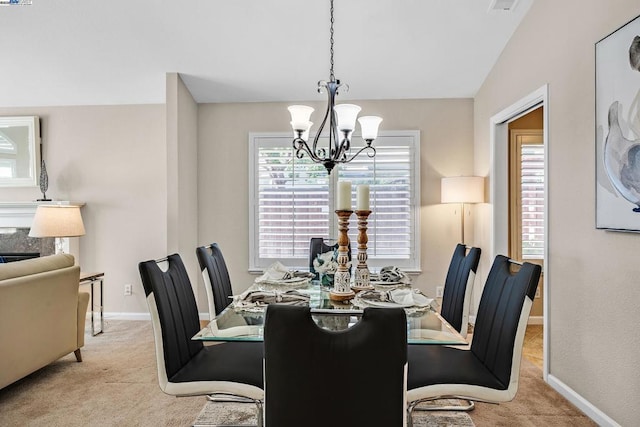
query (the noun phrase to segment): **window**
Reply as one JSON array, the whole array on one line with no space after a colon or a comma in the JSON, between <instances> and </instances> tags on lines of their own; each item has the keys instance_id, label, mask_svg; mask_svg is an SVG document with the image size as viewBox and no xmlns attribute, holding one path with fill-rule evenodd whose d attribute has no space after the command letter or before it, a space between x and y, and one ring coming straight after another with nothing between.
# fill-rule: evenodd
<instances>
[{"instance_id":1,"label":"window","mask_svg":"<svg viewBox=\"0 0 640 427\"><path fill-rule=\"evenodd\" d=\"M544 256L544 159L544 147L542 139L542 132L537 130L512 130L511 141L511 174L510 183L511 211L510 215L511 229L510 253L513 258L520 260L542 260Z\"/></svg>"},{"instance_id":2,"label":"window","mask_svg":"<svg viewBox=\"0 0 640 427\"><path fill-rule=\"evenodd\" d=\"M350 163L338 165L329 177L323 165L311 162L306 155L300 160L295 155L290 134L250 134L250 195L249 199L250 219L250 270L261 270L278 260L292 267L307 268L310 237L338 238L337 223L335 212L335 193L338 180L350 180L352 184L352 204L355 208L356 189L358 184L368 184L370 188L370 204L372 212L368 220L368 266L373 269L388 265L395 265L410 271L420 270L419 241L419 131L394 131L380 134L374 143L377 151L375 158L369 158L364 151ZM349 234L354 262L357 263L357 219L355 214L351 217ZM353 138L352 153L358 149L358 138Z\"/></svg>"},{"instance_id":3,"label":"window","mask_svg":"<svg viewBox=\"0 0 640 427\"><path fill-rule=\"evenodd\" d=\"M0 132L0 178L12 178L16 176L16 155L17 151L16 148L17 144L16 144L11 140L7 138Z\"/></svg>"}]
</instances>

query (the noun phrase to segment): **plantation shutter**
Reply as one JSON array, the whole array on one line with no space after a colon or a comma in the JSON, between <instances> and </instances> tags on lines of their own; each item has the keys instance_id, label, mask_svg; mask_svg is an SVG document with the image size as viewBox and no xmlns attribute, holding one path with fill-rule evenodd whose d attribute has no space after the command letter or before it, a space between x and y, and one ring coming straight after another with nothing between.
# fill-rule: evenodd
<instances>
[{"instance_id":1,"label":"plantation shutter","mask_svg":"<svg viewBox=\"0 0 640 427\"><path fill-rule=\"evenodd\" d=\"M521 192L522 214L521 222L522 226L522 259L543 259L544 253L544 145L534 144L523 144L521 148Z\"/></svg>"},{"instance_id":2,"label":"plantation shutter","mask_svg":"<svg viewBox=\"0 0 640 427\"><path fill-rule=\"evenodd\" d=\"M372 211L368 223L368 266L374 269L388 265L395 265L409 271L419 270L419 250L417 242L419 227L416 216L419 204L419 133L411 131L396 131L387 135L380 135L375 142L376 156L370 159L364 151L351 162L337 166L329 176L323 165L312 162L306 154L301 160L295 156L290 136L281 134L250 134L250 186L249 191L250 227L250 270L258 272L277 260L291 267L305 268L308 264L309 241L313 237L336 239L338 235L335 207L335 191L338 180L352 180L352 207L356 210L356 187L361 184L370 185L370 207ZM349 233L354 263L356 265L358 222L355 214L351 216ZM352 154L361 148L363 142L357 139L351 150Z\"/></svg>"},{"instance_id":3,"label":"plantation shutter","mask_svg":"<svg viewBox=\"0 0 640 427\"><path fill-rule=\"evenodd\" d=\"M308 252L310 237L329 235L329 211L327 203L329 196L329 178L323 166L312 162L306 157L302 159L296 158L290 143L283 146L281 141L274 144L262 144L258 146L257 160L258 164L257 211L259 258L282 259L304 258Z\"/></svg>"},{"instance_id":4,"label":"plantation shutter","mask_svg":"<svg viewBox=\"0 0 640 427\"><path fill-rule=\"evenodd\" d=\"M369 260L384 259L391 263L395 260L410 259L414 242L414 216L415 212L413 208L415 189L413 146L404 138L394 138L376 146L376 155L373 159L362 154L350 163L342 165L339 170L339 179L352 181L354 210L356 205L355 195L357 184L370 184L370 208L372 212L368 219L368 244L367 253ZM353 252L357 255L357 222L353 221L349 233Z\"/></svg>"}]
</instances>

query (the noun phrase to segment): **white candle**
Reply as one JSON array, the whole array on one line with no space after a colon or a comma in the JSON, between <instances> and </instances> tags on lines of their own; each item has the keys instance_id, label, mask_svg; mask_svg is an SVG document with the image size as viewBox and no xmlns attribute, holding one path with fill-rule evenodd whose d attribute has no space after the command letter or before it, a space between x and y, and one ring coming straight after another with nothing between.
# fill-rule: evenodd
<instances>
[{"instance_id":1,"label":"white candle","mask_svg":"<svg viewBox=\"0 0 640 427\"><path fill-rule=\"evenodd\" d=\"M370 209L370 192L369 185L364 184L357 187L357 210L365 210L365 211Z\"/></svg>"},{"instance_id":2,"label":"white candle","mask_svg":"<svg viewBox=\"0 0 640 427\"><path fill-rule=\"evenodd\" d=\"M351 181L338 181L337 204L337 210L351 210Z\"/></svg>"}]
</instances>

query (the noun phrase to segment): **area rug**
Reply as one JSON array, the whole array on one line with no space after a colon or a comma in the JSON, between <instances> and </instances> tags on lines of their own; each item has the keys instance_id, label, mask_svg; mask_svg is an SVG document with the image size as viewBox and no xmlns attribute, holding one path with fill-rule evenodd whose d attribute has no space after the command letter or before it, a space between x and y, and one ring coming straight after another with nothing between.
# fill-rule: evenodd
<instances>
[{"instance_id":1,"label":"area rug","mask_svg":"<svg viewBox=\"0 0 640 427\"><path fill-rule=\"evenodd\" d=\"M230 425L240 426L247 425L256 425L257 421L256 418L257 410L255 404L247 403L207 402L202 410L194 422L193 426ZM415 411L413 415L413 427L473 427L474 424L469 415L463 412L425 411ZM303 426L304 422L300 424Z\"/></svg>"}]
</instances>

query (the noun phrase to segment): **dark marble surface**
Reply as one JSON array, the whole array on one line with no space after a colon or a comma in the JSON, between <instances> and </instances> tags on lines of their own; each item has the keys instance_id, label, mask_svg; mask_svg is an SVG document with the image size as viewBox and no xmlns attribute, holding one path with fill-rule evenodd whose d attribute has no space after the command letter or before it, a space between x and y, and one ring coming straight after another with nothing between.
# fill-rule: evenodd
<instances>
[{"instance_id":1,"label":"dark marble surface","mask_svg":"<svg viewBox=\"0 0 640 427\"><path fill-rule=\"evenodd\" d=\"M40 253L40 256L51 255L55 253L55 238L36 238L28 236L29 228L0 228L0 253Z\"/></svg>"}]
</instances>

